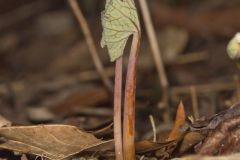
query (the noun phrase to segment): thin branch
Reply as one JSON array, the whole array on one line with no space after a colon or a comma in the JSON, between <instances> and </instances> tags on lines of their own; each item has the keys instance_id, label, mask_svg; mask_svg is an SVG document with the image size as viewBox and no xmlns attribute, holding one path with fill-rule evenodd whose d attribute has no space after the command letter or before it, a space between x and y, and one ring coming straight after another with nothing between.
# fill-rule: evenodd
<instances>
[{"instance_id":1,"label":"thin branch","mask_svg":"<svg viewBox=\"0 0 240 160\"><path fill-rule=\"evenodd\" d=\"M73 12L77 19L85 37L87 45L91 55L93 61L97 71L101 78L104 84L110 93L111 92L113 91L113 85L111 82L111 81L105 72L104 67L101 61L99 56L95 45L88 25L86 19L85 19L81 10L77 2L77 0L68 0L68 2L71 7Z\"/></svg>"},{"instance_id":2,"label":"thin branch","mask_svg":"<svg viewBox=\"0 0 240 160\"><path fill-rule=\"evenodd\" d=\"M199 118L199 114L198 99L197 94L196 87L192 86L191 85L190 90L192 101L192 107L194 118L197 119Z\"/></svg>"},{"instance_id":3,"label":"thin branch","mask_svg":"<svg viewBox=\"0 0 240 160\"><path fill-rule=\"evenodd\" d=\"M149 10L147 5L146 0L139 0L140 6L144 21L145 26L147 31L147 35L150 43L150 45L154 59L158 74L160 82L162 89L163 94L161 102L165 108L167 112L166 114L165 112L165 121L170 121L170 118L168 112L168 90L169 86L162 58L161 54L157 41L156 35L151 18Z\"/></svg>"},{"instance_id":4,"label":"thin branch","mask_svg":"<svg viewBox=\"0 0 240 160\"><path fill-rule=\"evenodd\" d=\"M152 115L149 116L149 117L151 124L153 132L153 142L157 142L157 138L156 133L157 135L156 131L156 127L154 119Z\"/></svg>"},{"instance_id":5,"label":"thin branch","mask_svg":"<svg viewBox=\"0 0 240 160\"><path fill-rule=\"evenodd\" d=\"M145 158L144 154L143 156L140 157L140 160L144 160Z\"/></svg>"},{"instance_id":6,"label":"thin branch","mask_svg":"<svg viewBox=\"0 0 240 160\"><path fill-rule=\"evenodd\" d=\"M114 97L114 132L115 148L115 152L116 160L123 160L122 142L122 131L121 108L122 102L121 104L122 96L122 67L123 63L122 58L121 56L120 58L116 60L115 77Z\"/></svg>"},{"instance_id":7,"label":"thin branch","mask_svg":"<svg viewBox=\"0 0 240 160\"><path fill-rule=\"evenodd\" d=\"M212 83L204 84L195 85L196 90L198 93L199 94L204 94L214 92L228 91L232 91L236 89L236 84L232 81L228 81L230 82L216 82ZM187 85L185 86L179 86L171 87L170 92L171 97L175 97L182 94L187 94L188 96L190 92L189 88L192 86Z\"/></svg>"},{"instance_id":8,"label":"thin branch","mask_svg":"<svg viewBox=\"0 0 240 160\"><path fill-rule=\"evenodd\" d=\"M135 107L135 103L136 83L136 67L138 52L140 44L140 33L134 33L132 43L129 59L127 70L127 74L125 90L124 107L124 111L123 132L123 145L124 159L127 160L132 160L136 159L135 156Z\"/></svg>"}]
</instances>

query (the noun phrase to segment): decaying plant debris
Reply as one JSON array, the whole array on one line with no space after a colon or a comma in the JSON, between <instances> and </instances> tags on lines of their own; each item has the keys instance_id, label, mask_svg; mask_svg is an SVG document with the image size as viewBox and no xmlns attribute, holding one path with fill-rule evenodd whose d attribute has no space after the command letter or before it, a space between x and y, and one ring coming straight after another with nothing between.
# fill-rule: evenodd
<instances>
[{"instance_id":1,"label":"decaying plant debris","mask_svg":"<svg viewBox=\"0 0 240 160\"><path fill-rule=\"evenodd\" d=\"M53 1L41 0L32 1L28 0L20 1L9 0L0 2L0 151L0 159L15 160L28 160L43 159L58 160L62 159L81 160L129 160L133 159L146 160L164 160L168 159L191 160L232 160L239 159L240 145L240 100L239 59L240 47L237 36L240 29L240 5L238 0L226 1L210 0L206 1L172 0L157 1L135 0L136 8L132 6L132 0L114 0L116 9L119 2L123 7L121 11L109 20L119 22L123 15L128 25L121 33L128 31L129 40L124 36L115 36L120 30L108 35L112 38L110 42L115 42L114 37L124 42L120 49L116 46L109 49L115 52L122 51L123 55L117 57L116 63L111 63L106 50L101 48L100 44L103 28L101 24L101 12L106 10L105 3L113 0L104 1L86 0ZM127 12L120 12L130 5L131 17L139 17L139 22L132 23L131 18L127 19ZM132 47L132 58L128 60L131 45L131 41L138 45ZM139 50L138 59L133 53L139 44ZM131 130L132 143L126 143L127 139ZM135 30L131 30L130 23L134 24ZM132 152L128 155L123 158L127 150ZM108 30L113 27L105 25ZM131 38L132 34L140 36ZM115 24L122 26L123 22ZM125 112L121 109L125 105ZM136 93L136 102L133 100ZM131 147L126 149L126 144Z\"/></svg>"}]
</instances>

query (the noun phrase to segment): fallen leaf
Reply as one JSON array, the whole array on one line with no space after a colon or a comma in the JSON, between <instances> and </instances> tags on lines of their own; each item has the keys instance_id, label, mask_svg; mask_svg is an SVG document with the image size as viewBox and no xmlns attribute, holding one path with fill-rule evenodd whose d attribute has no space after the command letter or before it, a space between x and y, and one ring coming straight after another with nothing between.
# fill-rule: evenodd
<instances>
[{"instance_id":1,"label":"fallen leaf","mask_svg":"<svg viewBox=\"0 0 240 160\"><path fill-rule=\"evenodd\" d=\"M40 125L38 126L28 126L6 127L0 128L0 135L2 140L4 141L0 144L0 148L15 151L17 152L31 154L47 158L53 160L61 160L70 157L83 151L87 149L108 143L108 141L103 141L95 137L91 134L80 130L76 127L68 125Z\"/></svg>"},{"instance_id":2,"label":"fallen leaf","mask_svg":"<svg viewBox=\"0 0 240 160\"><path fill-rule=\"evenodd\" d=\"M12 124L12 122L8 120L4 117L0 115L0 127L10 127Z\"/></svg>"},{"instance_id":3,"label":"fallen leaf","mask_svg":"<svg viewBox=\"0 0 240 160\"><path fill-rule=\"evenodd\" d=\"M227 119L231 118L232 117L240 116L240 103L236 103L238 104L233 105L228 109L221 112L213 116L206 120L195 121L194 123L190 125L190 129L193 131L198 130L213 130L221 123Z\"/></svg>"},{"instance_id":4,"label":"fallen leaf","mask_svg":"<svg viewBox=\"0 0 240 160\"><path fill-rule=\"evenodd\" d=\"M198 151L199 154L206 155L217 155L230 154L240 152L240 128L239 130L240 122L240 116L236 116L225 120L222 122L211 132L209 134L200 147Z\"/></svg>"},{"instance_id":5,"label":"fallen leaf","mask_svg":"<svg viewBox=\"0 0 240 160\"><path fill-rule=\"evenodd\" d=\"M185 153L187 151L195 145L204 139L204 136L202 135L198 132L188 132L190 133L186 133L183 138L182 142L181 142L179 151L181 155L182 154Z\"/></svg>"},{"instance_id":6,"label":"fallen leaf","mask_svg":"<svg viewBox=\"0 0 240 160\"><path fill-rule=\"evenodd\" d=\"M239 154L234 154L223 156L210 156L196 155L188 156L180 158L175 158L171 160L239 160L240 154L238 153Z\"/></svg>"},{"instance_id":7,"label":"fallen leaf","mask_svg":"<svg viewBox=\"0 0 240 160\"><path fill-rule=\"evenodd\" d=\"M107 92L104 88L93 86L82 86L78 88L75 87L75 89L65 90L62 92L58 94L58 98L55 98L55 101L49 102L51 108L53 108L53 110L52 110L54 114L64 116L74 114L81 112L82 108L86 108L86 106L96 106L96 104L102 103L106 102L109 98L109 96Z\"/></svg>"},{"instance_id":8,"label":"fallen leaf","mask_svg":"<svg viewBox=\"0 0 240 160\"><path fill-rule=\"evenodd\" d=\"M21 156L21 160L28 160L27 156L24 154Z\"/></svg>"},{"instance_id":9,"label":"fallen leaf","mask_svg":"<svg viewBox=\"0 0 240 160\"><path fill-rule=\"evenodd\" d=\"M109 123L106 125L105 125L101 128L92 132L93 135L99 138L105 137L108 136L113 135L113 123L112 121L109 125Z\"/></svg>"},{"instance_id":10,"label":"fallen leaf","mask_svg":"<svg viewBox=\"0 0 240 160\"><path fill-rule=\"evenodd\" d=\"M186 117L183 103L181 102L183 101L181 101L178 107L177 114L176 113L176 118L174 126L171 132L170 133L168 138L167 141L175 140L179 138L182 134L180 130L182 126L183 127L186 121Z\"/></svg>"},{"instance_id":11,"label":"fallen leaf","mask_svg":"<svg viewBox=\"0 0 240 160\"><path fill-rule=\"evenodd\" d=\"M41 122L39 123L43 122L41 123L45 122L49 122L53 120L55 118L56 118L52 112L51 114L51 111L46 107L41 107L36 106L32 107L28 107L27 110L27 116L30 121L35 122Z\"/></svg>"},{"instance_id":12,"label":"fallen leaf","mask_svg":"<svg viewBox=\"0 0 240 160\"><path fill-rule=\"evenodd\" d=\"M171 154L175 148L177 144L177 141L171 141L165 142L159 143L161 142L155 142L144 140L143 141L137 142L136 145L136 152L137 154L141 154L152 153L154 156L159 157L169 158Z\"/></svg>"},{"instance_id":13,"label":"fallen leaf","mask_svg":"<svg viewBox=\"0 0 240 160\"><path fill-rule=\"evenodd\" d=\"M163 59L164 62L172 62L176 61L176 60L185 48L188 42L189 38L188 32L184 29L183 29L176 27L168 26L164 28L163 28L159 34L157 35L158 37L159 46L160 46Z\"/></svg>"}]
</instances>

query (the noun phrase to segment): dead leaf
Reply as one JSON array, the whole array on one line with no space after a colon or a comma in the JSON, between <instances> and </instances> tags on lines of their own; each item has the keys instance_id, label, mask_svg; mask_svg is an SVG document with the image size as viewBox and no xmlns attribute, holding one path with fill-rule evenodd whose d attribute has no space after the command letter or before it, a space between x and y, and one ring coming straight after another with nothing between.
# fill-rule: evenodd
<instances>
[{"instance_id":1,"label":"dead leaf","mask_svg":"<svg viewBox=\"0 0 240 160\"><path fill-rule=\"evenodd\" d=\"M175 158L171 160L239 160L240 155L239 153L237 154L232 154L224 156L210 156L196 155L188 156L179 158Z\"/></svg>"},{"instance_id":2,"label":"dead leaf","mask_svg":"<svg viewBox=\"0 0 240 160\"><path fill-rule=\"evenodd\" d=\"M179 138L181 135L182 134L180 130L183 125L184 125L186 121L186 117L183 103L181 102L183 101L181 101L178 107L177 113L176 116L175 124L171 132L170 133L168 138L167 141L175 140Z\"/></svg>"},{"instance_id":3,"label":"dead leaf","mask_svg":"<svg viewBox=\"0 0 240 160\"><path fill-rule=\"evenodd\" d=\"M206 120L195 121L194 123L190 125L190 130L194 131L199 130L212 130L216 129L217 126L224 121L232 117L240 116L240 103L238 103L236 104L231 106L230 108L219 113L214 115L208 119Z\"/></svg>"},{"instance_id":4,"label":"dead leaf","mask_svg":"<svg viewBox=\"0 0 240 160\"><path fill-rule=\"evenodd\" d=\"M105 137L113 134L113 122L111 121L110 125L109 122L106 126L105 124L102 128L99 128L99 129L92 132L93 135L99 138Z\"/></svg>"},{"instance_id":5,"label":"dead leaf","mask_svg":"<svg viewBox=\"0 0 240 160\"><path fill-rule=\"evenodd\" d=\"M188 42L189 38L189 35L187 31L183 29L176 27L170 26L166 26L168 27L163 28L159 34L156 36L158 36L159 46L160 46L164 62L172 62L176 60L182 52L186 46Z\"/></svg>"},{"instance_id":6,"label":"dead leaf","mask_svg":"<svg viewBox=\"0 0 240 160\"><path fill-rule=\"evenodd\" d=\"M185 152L201 141L204 139L204 138L205 137L198 132L190 132L185 134L181 143L179 151L180 153L181 154Z\"/></svg>"},{"instance_id":7,"label":"dead leaf","mask_svg":"<svg viewBox=\"0 0 240 160\"><path fill-rule=\"evenodd\" d=\"M38 126L30 126L8 127L0 128L0 136L5 140L0 144L0 148L5 149L12 150L18 152L30 154L48 158L52 160L61 160L79 153L84 150L104 144L109 141L103 141L93 136L92 134L84 132L73 126L67 125L40 125Z\"/></svg>"},{"instance_id":8,"label":"dead leaf","mask_svg":"<svg viewBox=\"0 0 240 160\"><path fill-rule=\"evenodd\" d=\"M33 122L49 122L53 120L55 118L56 118L54 114L52 113L51 112L47 107L43 107L33 106L32 107L28 107L27 110L27 116L29 119L30 120Z\"/></svg>"},{"instance_id":9,"label":"dead leaf","mask_svg":"<svg viewBox=\"0 0 240 160\"><path fill-rule=\"evenodd\" d=\"M158 157L158 158L160 157L169 158L171 154L175 148L177 144L177 141L170 141L161 143L157 142L148 141L146 140L142 140L144 141L137 142L136 145L136 153L141 154L151 153Z\"/></svg>"},{"instance_id":10,"label":"dead leaf","mask_svg":"<svg viewBox=\"0 0 240 160\"><path fill-rule=\"evenodd\" d=\"M206 139L204 141L200 148L199 147L198 153L204 155L217 155L230 154L240 152L240 128L239 130L240 122L240 116L236 116L225 120L218 125L212 132L210 132Z\"/></svg>"},{"instance_id":11,"label":"dead leaf","mask_svg":"<svg viewBox=\"0 0 240 160\"><path fill-rule=\"evenodd\" d=\"M28 160L27 156L24 154L21 156L21 160Z\"/></svg>"},{"instance_id":12,"label":"dead leaf","mask_svg":"<svg viewBox=\"0 0 240 160\"><path fill-rule=\"evenodd\" d=\"M12 122L8 120L4 117L0 115L0 127L10 127L12 124Z\"/></svg>"},{"instance_id":13,"label":"dead leaf","mask_svg":"<svg viewBox=\"0 0 240 160\"><path fill-rule=\"evenodd\" d=\"M97 104L106 102L109 98L109 96L107 92L104 88L98 87L94 86L96 87L82 87L77 89L69 90L68 92L64 91L64 93L60 94L59 95L57 102L50 102L52 103L53 113L59 115L64 115L62 116L68 115L74 113L76 113L76 109L81 110L82 107L89 106L94 106ZM83 106L81 107L78 106Z\"/></svg>"},{"instance_id":14,"label":"dead leaf","mask_svg":"<svg viewBox=\"0 0 240 160\"><path fill-rule=\"evenodd\" d=\"M173 144L173 141L164 142L162 143L154 142L146 140L142 140L144 141L140 141L136 143L136 153L141 154L143 154L149 152L155 151L165 147Z\"/></svg>"}]
</instances>

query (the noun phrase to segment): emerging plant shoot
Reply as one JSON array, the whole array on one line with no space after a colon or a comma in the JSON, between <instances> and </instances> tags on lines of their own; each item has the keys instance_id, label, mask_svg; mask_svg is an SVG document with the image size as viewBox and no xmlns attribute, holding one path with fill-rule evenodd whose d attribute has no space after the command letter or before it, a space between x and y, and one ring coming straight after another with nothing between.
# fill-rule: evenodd
<instances>
[{"instance_id":1,"label":"emerging plant shoot","mask_svg":"<svg viewBox=\"0 0 240 160\"><path fill-rule=\"evenodd\" d=\"M137 11L133 0L107 0L106 3L105 9L102 13L103 37L102 35L101 47L103 47L106 45L108 49L111 61L116 61L115 83L114 108L114 127L115 147L116 159L118 160L123 159L124 154L124 159L129 160L135 159L135 147L134 143L135 125L135 99L136 77L136 63L141 34L139 21ZM125 92L124 104L124 108L123 143L122 141L121 120L121 96L122 62L122 57L124 49L128 39L132 34L133 36L132 44L131 48L129 62L127 70L127 74ZM122 142L124 147L122 149ZM121 154L123 149L123 155Z\"/></svg>"}]
</instances>

